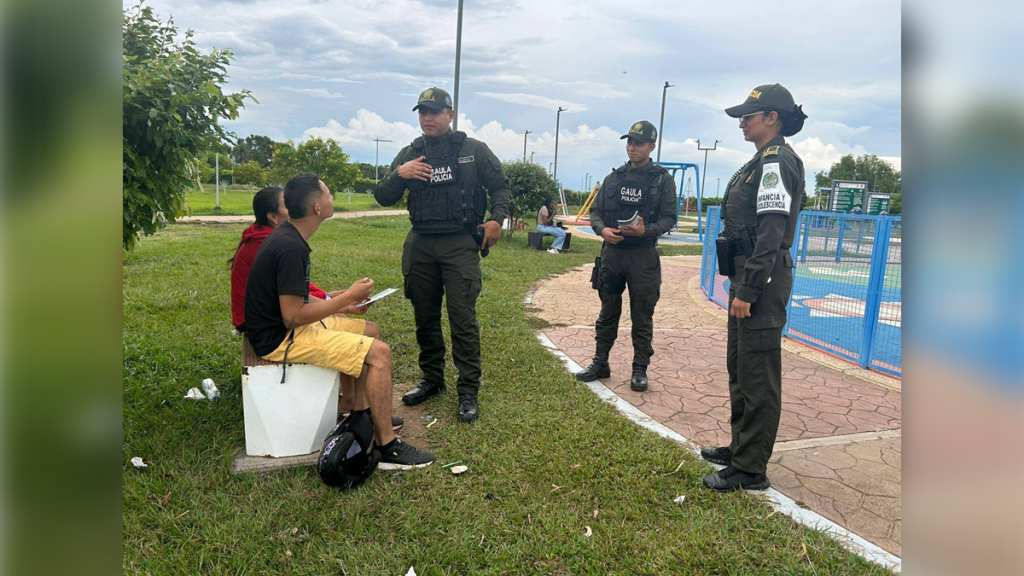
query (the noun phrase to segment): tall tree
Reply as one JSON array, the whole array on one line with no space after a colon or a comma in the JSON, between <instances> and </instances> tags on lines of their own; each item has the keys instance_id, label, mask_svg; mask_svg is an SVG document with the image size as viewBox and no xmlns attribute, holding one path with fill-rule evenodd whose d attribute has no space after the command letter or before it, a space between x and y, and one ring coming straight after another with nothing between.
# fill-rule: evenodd
<instances>
[{"instance_id":1,"label":"tall tree","mask_svg":"<svg viewBox=\"0 0 1024 576\"><path fill-rule=\"evenodd\" d=\"M259 135L249 135L238 142L233 151L233 155L237 163L242 164L251 161L255 161L261 168L267 168L273 160L274 142L270 137Z\"/></svg>"},{"instance_id":2,"label":"tall tree","mask_svg":"<svg viewBox=\"0 0 1024 576\"><path fill-rule=\"evenodd\" d=\"M510 218L514 219L519 218L526 214L537 211L548 198L558 198L558 192L555 182L543 167L538 164L526 163L519 161L503 163L503 168L512 194L510 205Z\"/></svg>"},{"instance_id":3,"label":"tall tree","mask_svg":"<svg viewBox=\"0 0 1024 576\"><path fill-rule=\"evenodd\" d=\"M868 191L874 191L877 181L879 192L895 193L900 191L900 183L901 173L894 168L890 163L874 155L869 154L855 158L851 155L844 156L830 168L829 172L818 172L815 176L815 187L831 188L832 180L847 180L868 181Z\"/></svg>"},{"instance_id":4,"label":"tall tree","mask_svg":"<svg viewBox=\"0 0 1024 576\"><path fill-rule=\"evenodd\" d=\"M128 250L135 246L142 235L149 235L184 213L186 192L197 179L202 152L213 149L228 139L228 134L218 125L218 119L235 119L245 100L252 97L248 89L234 94L226 94L221 90L227 79L226 68L233 57L229 50L214 50L205 56L196 49L191 29L181 37L171 18L165 24L155 16L152 9L139 4L123 11L123 247Z\"/></svg>"}]
</instances>

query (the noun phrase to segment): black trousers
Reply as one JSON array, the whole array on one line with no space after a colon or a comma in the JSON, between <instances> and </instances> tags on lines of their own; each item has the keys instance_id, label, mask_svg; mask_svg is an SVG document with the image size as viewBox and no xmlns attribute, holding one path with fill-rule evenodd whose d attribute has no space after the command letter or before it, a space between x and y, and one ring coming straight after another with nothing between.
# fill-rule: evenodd
<instances>
[{"instance_id":1,"label":"black trousers","mask_svg":"<svg viewBox=\"0 0 1024 576\"><path fill-rule=\"evenodd\" d=\"M476 316L476 302L481 290L481 274L479 248L473 236L467 233L445 234L423 234L411 230L403 248L402 267L406 297L412 302L416 327L416 338L420 349L419 364L425 380L443 385L446 349L441 326L442 299L446 294L454 361L459 373L457 387L458 393L476 395L480 387L481 371L479 325Z\"/></svg>"},{"instance_id":2,"label":"black trousers","mask_svg":"<svg viewBox=\"0 0 1024 576\"><path fill-rule=\"evenodd\" d=\"M766 288L752 305L750 317L741 319L732 316L728 317L727 363L731 409L731 449L733 453L732 465L746 473L757 474L765 472L776 439L781 413L781 346L782 332L786 322L786 308L791 294L793 282L793 261L788 249L779 251ZM736 295L737 277L732 277L729 296L730 307ZM741 256L736 259L737 270L742 270L745 259Z\"/></svg>"},{"instance_id":3,"label":"black trousers","mask_svg":"<svg viewBox=\"0 0 1024 576\"><path fill-rule=\"evenodd\" d=\"M660 257L655 247L619 248L606 243L602 250L599 296L602 304L599 316L595 324L596 334L596 346L599 353L610 351L616 339L622 310L622 294L628 286L630 299L630 316L632 324L633 363L647 367L653 354L653 315L660 296L661 276Z\"/></svg>"}]
</instances>

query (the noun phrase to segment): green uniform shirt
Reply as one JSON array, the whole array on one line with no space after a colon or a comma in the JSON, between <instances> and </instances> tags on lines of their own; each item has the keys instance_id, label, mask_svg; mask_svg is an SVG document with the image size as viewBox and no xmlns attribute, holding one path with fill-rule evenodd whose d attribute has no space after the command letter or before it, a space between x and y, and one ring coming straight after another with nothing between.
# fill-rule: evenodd
<instances>
[{"instance_id":1,"label":"green uniform shirt","mask_svg":"<svg viewBox=\"0 0 1024 576\"><path fill-rule=\"evenodd\" d=\"M671 175L667 171L660 179L659 191L660 197L657 222L644 222L645 228L644 237L659 237L672 229L676 225L677 208L676 185ZM609 226L603 221L602 212L604 208L604 183L609 181L613 174L609 174L602 182L602 188L598 193L590 210L591 227L597 235L601 235L604 228ZM632 174L643 175L648 174L654 170L665 170L650 159L646 164L638 168L633 168L628 162L622 166L626 169L626 175ZM617 228L617 223L609 223L613 228Z\"/></svg>"},{"instance_id":2,"label":"green uniform shirt","mask_svg":"<svg viewBox=\"0 0 1024 576\"><path fill-rule=\"evenodd\" d=\"M471 167L476 170L478 180L488 192L490 200L490 219L501 223L508 216L511 191L509 187L500 162L485 143L467 137L459 149L459 158L473 158L471 162L459 164L460 171ZM407 189L406 182L398 173L398 168L403 164L418 157L411 144L404 147L394 159L387 173L377 185L374 195L377 202L383 206L392 206L401 200ZM424 137L427 154L447 154L453 131L449 130L446 134L436 138Z\"/></svg>"}]
</instances>

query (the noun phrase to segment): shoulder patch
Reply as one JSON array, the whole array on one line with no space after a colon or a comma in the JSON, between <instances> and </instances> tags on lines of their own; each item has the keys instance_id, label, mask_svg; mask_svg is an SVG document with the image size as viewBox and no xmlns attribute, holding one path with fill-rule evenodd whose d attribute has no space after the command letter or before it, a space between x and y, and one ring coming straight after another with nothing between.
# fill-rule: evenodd
<instances>
[{"instance_id":1,"label":"shoulder patch","mask_svg":"<svg viewBox=\"0 0 1024 576\"><path fill-rule=\"evenodd\" d=\"M775 145L773 146L769 146L764 152L762 156L765 158L771 156L775 156L779 154L780 145Z\"/></svg>"},{"instance_id":2,"label":"shoulder patch","mask_svg":"<svg viewBox=\"0 0 1024 576\"><path fill-rule=\"evenodd\" d=\"M781 174L780 163L776 162L764 163L756 201L758 215L774 213L789 215L792 201L791 193L787 190Z\"/></svg>"}]
</instances>

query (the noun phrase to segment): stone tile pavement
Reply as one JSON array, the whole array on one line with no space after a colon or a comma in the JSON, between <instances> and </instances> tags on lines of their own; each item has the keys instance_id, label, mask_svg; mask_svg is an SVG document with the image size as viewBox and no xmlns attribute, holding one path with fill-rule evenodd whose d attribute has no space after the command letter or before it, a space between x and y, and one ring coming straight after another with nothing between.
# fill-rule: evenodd
<instances>
[{"instance_id":1,"label":"stone tile pavement","mask_svg":"<svg viewBox=\"0 0 1024 576\"><path fill-rule=\"evenodd\" d=\"M783 352L783 408L776 448L767 472L775 487L795 500L899 556L901 550L900 459L901 398L899 380L864 373L854 366L805 349L802 345L788 342ZM624 313L617 342L611 353L612 375L603 384L624 399L677 432L703 446L729 444L728 378L725 366L726 330L724 315L695 298L689 284L700 272L700 257L663 258L663 284L655 318L654 357L649 371L650 385L646 393L631 392L628 385L632 358L628 314L628 295L624 295ZM538 284L526 309L551 325L543 330L553 343L576 362L586 367L594 351L594 324L600 301L589 285L589 265Z\"/></svg>"}]
</instances>

